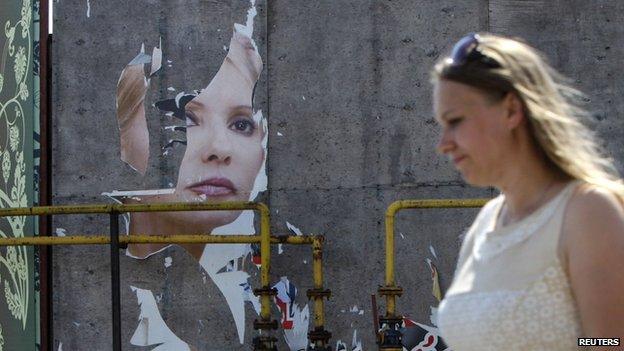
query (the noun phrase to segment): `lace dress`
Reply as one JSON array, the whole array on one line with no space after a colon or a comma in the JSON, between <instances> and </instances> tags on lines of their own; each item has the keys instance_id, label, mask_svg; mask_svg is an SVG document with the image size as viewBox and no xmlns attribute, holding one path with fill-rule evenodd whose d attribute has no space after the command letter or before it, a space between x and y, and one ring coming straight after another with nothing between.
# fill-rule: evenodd
<instances>
[{"instance_id":1,"label":"lace dress","mask_svg":"<svg viewBox=\"0 0 624 351\"><path fill-rule=\"evenodd\" d=\"M505 227L496 228L496 219L504 201L503 195L492 200L483 208L464 239L453 281L438 310L438 324L441 335L453 351L533 351L577 350L577 338L581 336L580 318L572 294L568 279L557 253L557 248L566 204L577 182L571 182L550 201L524 219Z\"/></svg>"}]
</instances>

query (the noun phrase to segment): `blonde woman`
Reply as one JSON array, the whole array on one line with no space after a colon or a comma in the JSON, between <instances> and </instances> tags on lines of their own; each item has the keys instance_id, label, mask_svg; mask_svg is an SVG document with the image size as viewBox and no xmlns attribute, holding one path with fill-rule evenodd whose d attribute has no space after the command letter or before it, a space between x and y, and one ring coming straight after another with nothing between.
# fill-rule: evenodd
<instances>
[{"instance_id":1,"label":"blonde woman","mask_svg":"<svg viewBox=\"0 0 624 351\"><path fill-rule=\"evenodd\" d=\"M577 104L580 94L565 84L561 76L552 69L537 50L518 40L485 33L467 35L455 45L451 55L437 63L433 72L435 116L443 130L437 150L447 156L469 184L480 187L494 186L502 193L482 209L463 240L453 281L439 308L438 322L442 336L454 351L515 350L577 350L579 338L624 338L624 187L611 160L606 157L592 134L579 120L586 114ZM594 350L615 350L615 340L591 341Z\"/></svg>"}]
</instances>

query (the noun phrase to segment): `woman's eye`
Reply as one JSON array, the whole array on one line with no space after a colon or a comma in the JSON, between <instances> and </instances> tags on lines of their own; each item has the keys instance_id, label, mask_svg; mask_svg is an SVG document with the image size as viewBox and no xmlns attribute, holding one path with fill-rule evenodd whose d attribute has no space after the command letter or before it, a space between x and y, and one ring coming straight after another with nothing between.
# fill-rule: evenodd
<instances>
[{"instance_id":1,"label":"woman's eye","mask_svg":"<svg viewBox=\"0 0 624 351\"><path fill-rule=\"evenodd\" d=\"M188 113L186 113L185 116L186 126L188 127L197 126L197 124L195 120L194 116Z\"/></svg>"},{"instance_id":2,"label":"woman's eye","mask_svg":"<svg viewBox=\"0 0 624 351\"><path fill-rule=\"evenodd\" d=\"M455 119L451 119L447 121L447 124L450 126L455 126L459 124L462 120L462 118L453 118Z\"/></svg>"},{"instance_id":3,"label":"woman's eye","mask_svg":"<svg viewBox=\"0 0 624 351\"><path fill-rule=\"evenodd\" d=\"M251 135L254 131L255 130L255 126L253 122L247 119L240 119L235 121L231 124L231 128L236 131L247 135Z\"/></svg>"}]
</instances>

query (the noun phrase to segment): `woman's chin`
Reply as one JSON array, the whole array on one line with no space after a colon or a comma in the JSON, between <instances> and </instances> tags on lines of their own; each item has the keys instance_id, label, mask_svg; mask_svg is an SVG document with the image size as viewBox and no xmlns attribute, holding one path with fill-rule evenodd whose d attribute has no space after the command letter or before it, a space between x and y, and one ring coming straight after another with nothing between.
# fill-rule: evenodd
<instances>
[{"instance_id":1,"label":"woman's chin","mask_svg":"<svg viewBox=\"0 0 624 351\"><path fill-rule=\"evenodd\" d=\"M467 184L473 187L477 187L482 188L491 186L490 182L485 181L484 179L480 179L477 177L470 177L470 176L463 173L462 174L462 178L466 184Z\"/></svg>"},{"instance_id":2,"label":"woman's chin","mask_svg":"<svg viewBox=\"0 0 624 351\"><path fill-rule=\"evenodd\" d=\"M179 224L180 226L188 228L196 228L202 232L200 233L187 233L190 234L202 234L207 231L212 231L214 228L226 225L236 220L241 213L241 211L185 211L183 212L179 212L175 219Z\"/></svg>"},{"instance_id":3,"label":"woman's chin","mask_svg":"<svg viewBox=\"0 0 624 351\"><path fill-rule=\"evenodd\" d=\"M190 191L183 191L181 192L176 192L176 196L177 201L182 202L199 202L216 203L237 201L241 201L235 193L217 194L218 195L212 194L210 195L202 193L198 193Z\"/></svg>"}]
</instances>

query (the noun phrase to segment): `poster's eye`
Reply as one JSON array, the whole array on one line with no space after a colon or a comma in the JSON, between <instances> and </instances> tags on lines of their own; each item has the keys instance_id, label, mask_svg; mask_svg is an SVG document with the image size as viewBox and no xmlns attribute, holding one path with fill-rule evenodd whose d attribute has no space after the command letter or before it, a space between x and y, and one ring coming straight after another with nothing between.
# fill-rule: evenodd
<instances>
[{"instance_id":1,"label":"poster's eye","mask_svg":"<svg viewBox=\"0 0 624 351\"><path fill-rule=\"evenodd\" d=\"M185 119L187 128L188 127L196 126L198 125L196 117L190 112L186 111L185 114Z\"/></svg>"},{"instance_id":2,"label":"poster's eye","mask_svg":"<svg viewBox=\"0 0 624 351\"><path fill-rule=\"evenodd\" d=\"M256 127L255 128L255 123L251 120L247 118L239 118L230 125L230 128L240 133L247 135L251 135L254 131Z\"/></svg>"}]
</instances>

